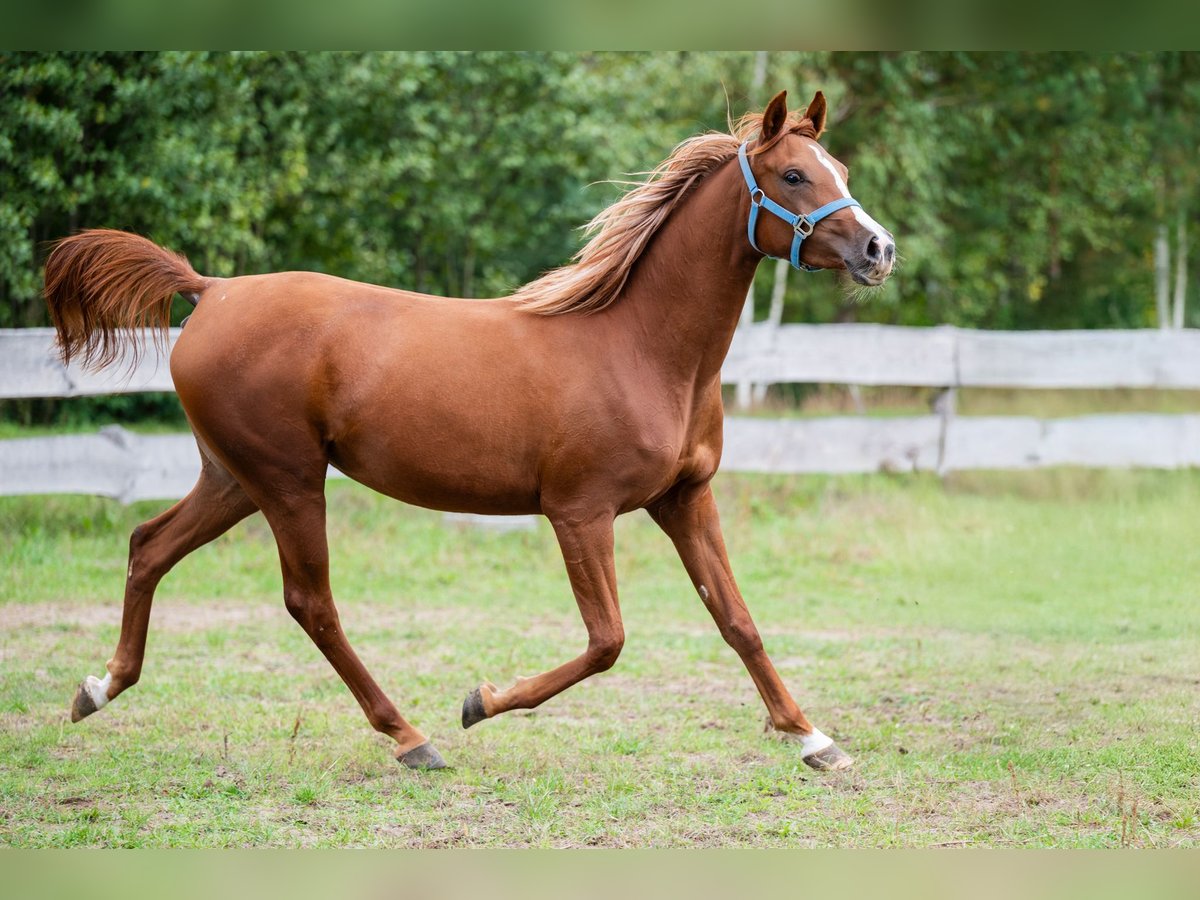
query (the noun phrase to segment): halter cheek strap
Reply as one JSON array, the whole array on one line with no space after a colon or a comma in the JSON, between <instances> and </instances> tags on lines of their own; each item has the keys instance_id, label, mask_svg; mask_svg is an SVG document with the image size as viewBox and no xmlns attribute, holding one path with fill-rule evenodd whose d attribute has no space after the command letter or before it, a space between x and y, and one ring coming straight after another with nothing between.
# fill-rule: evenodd
<instances>
[{"instance_id":1,"label":"halter cheek strap","mask_svg":"<svg viewBox=\"0 0 1200 900\"><path fill-rule=\"evenodd\" d=\"M747 158L747 143L743 143L738 150L738 158L742 173L750 193L751 202L747 229L749 241L755 250L769 256L758 247L755 238L759 209L764 209L791 225L794 233L790 251L790 262L793 267L807 271L818 271L820 267L800 263L800 252L803 241L812 234L816 224L836 211L849 207L862 207L859 202L847 196L830 202L807 214L793 213L769 198L757 184Z\"/></svg>"}]
</instances>

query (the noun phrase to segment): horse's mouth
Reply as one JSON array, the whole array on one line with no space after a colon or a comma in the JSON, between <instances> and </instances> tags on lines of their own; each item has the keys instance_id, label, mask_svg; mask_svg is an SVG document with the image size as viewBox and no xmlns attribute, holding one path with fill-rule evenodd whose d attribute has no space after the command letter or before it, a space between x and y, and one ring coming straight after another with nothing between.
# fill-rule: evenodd
<instances>
[{"instance_id":1,"label":"horse's mouth","mask_svg":"<svg viewBox=\"0 0 1200 900\"><path fill-rule=\"evenodd\" d=\"M882 285L892 275L893 265L878 265L871 263L861 264L855 265L847 265L847 270L853 280L858 284L870 287L876 287Z\"/></svg>"}]
</instances>

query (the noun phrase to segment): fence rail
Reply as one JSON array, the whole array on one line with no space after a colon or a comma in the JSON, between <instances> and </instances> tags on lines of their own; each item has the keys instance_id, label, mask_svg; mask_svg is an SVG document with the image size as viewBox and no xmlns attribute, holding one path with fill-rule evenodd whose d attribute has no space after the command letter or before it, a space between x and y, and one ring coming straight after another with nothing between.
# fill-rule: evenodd
<instances>
[{"instance_id":1,"label":"fence rail","mask_svg":"<svg viewBox=\"0 0 1200 900\"><path fill-rule=\"evenodd\" d=\"M959 387L1200 389L1200 331L979 332L948 327L910 328L869 325L789 325L780 327L752 326L737 332L721 377L727 382L926 386L951 390ZM732 470L801 473L1035 468L1050 465L1167 467L1200 466L1200 414L1164 415L1120 414L1044 420L1027 417L959 417L947 403L940 414L892 418L853 416L801 419L726 418L723 467ZM131 500L182 496L194 483L198 470L198 454L189 435L139 435L109 427L98 434L0 440L0 494L87 493ZM151 350L132 373L88 373L61 364L54 354L52 329L0 330L0 398L66 396L173 390L167 363Z\"/></svg>"},{"instance_id":2,"label":"fence rail","mask_svg":"<svg viewBox=\"0 0 1200 900\"><path fill-rule=\"evenodd\" d=\"M738 329L722 372L723 382L812 383L945 387L1200 389L1200 330L1147 330L988 332L949 327L922 328L863 324L761 326ZM0 329L0 398L53 397L174 390L167 363L150 350L130 376L117 367L98 374L62 365L53 351L54 330L46 328ZM179 329L171 329L170 344L178 338Z\"/></svg>"},{"instance_id":3,"label":"fence rail","mask_svg":"<svg viewBox=\"0 0 1200 900\"><path fill-rule=\"evenodd\" d=\"M854 324L846 325L757 325L738 330L721 374L725 382L751 381L763 383L818 383L921 386L951 388L1131 388L1200 389L1200 330L1139 330L1002 332L969 330L945 326L929 328Z\"/></svg>"},{"instance_id":4,"label":"fence rail","mask_svg":"<svg viewBox=\"0 0 1200 900\"><path fill-rule=\"evenodd\" d=\"M147 351L131 373L119 364L98 373L92 373L73 363L69 368L61 364L54 347L55 331L50 328L29 328L25 329L0 329L0 399L51 397L66 397L158 391L174 391L166 354L160 357L150 342ZM180 329L171 329L169 343L173 346Z\"/></svg>"}]
</instances>

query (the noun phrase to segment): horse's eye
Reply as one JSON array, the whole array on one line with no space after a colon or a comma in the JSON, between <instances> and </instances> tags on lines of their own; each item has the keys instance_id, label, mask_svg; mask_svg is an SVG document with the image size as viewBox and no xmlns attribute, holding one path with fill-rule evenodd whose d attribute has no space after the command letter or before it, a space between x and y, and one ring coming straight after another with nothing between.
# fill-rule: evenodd
<instances>
[{"instance_id":1,"label":"horse's eye","mask_svg":"<svg viewBox=\"0 0 1200 900\"><path fill-rule=\"evenodd\" d=\"M791 185L796 185L801 183L804 179L803 175L793 170L786 173L784 177L786 182Z\"/></svg>"}]
</instances>

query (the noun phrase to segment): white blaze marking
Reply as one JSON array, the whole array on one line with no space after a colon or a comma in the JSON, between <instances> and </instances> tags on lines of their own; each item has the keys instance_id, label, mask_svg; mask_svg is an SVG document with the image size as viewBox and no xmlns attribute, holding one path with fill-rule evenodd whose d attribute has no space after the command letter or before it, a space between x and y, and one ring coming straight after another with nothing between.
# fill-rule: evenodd
<instances>
[{"instance_id":1,"label":"white blaze marking","mask_svg":"<svg viewBox=\"0 0 1200 900\"><path fill-rule=\"evenodd\" d=\"M109 701L107 691L111 684L112 678L111 673L107 673L103 679L98 679L94 676L89 675L85 680L85 686L94 703L97 710L105 706Z\"/></svg>"},{"instance_id":2,"label":"white blaze marking","mask_svg":"<svg viewBox=\"0 0 1200 900\"><path fill-rule=\"evenodd\" d=\"M832 162L819 145L814 142L808 145L820 163L833 175L836 184L845 199L851 197L846 183ZM860 224L872 231L881 242L890 242L887 232L868 214L860 207L851 207L850 210Z\"/></svg>"},{"instance_id":3,"label":"white blaze marking","mask_svg":"<svg viewBox=\"0 0 1200 900\"><path fill-rule=\"evenodd\" d=\"M814 727L811 734L801 737L802 748L801 753L802 758L807 757L827 748L834 744L833 740Z\"/></svg>"}]
</instances>

